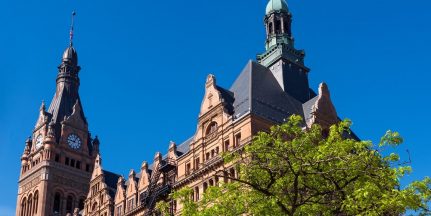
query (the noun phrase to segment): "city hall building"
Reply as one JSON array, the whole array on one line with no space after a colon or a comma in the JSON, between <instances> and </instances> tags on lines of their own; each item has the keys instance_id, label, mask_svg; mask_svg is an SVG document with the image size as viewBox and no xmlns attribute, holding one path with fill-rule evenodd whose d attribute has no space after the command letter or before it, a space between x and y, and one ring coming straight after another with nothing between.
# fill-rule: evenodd
<instances>
[{"instance_id":1,"label":"city hall building","mask_svg":"<svg viewBox=\"0 0 431 216\"><path fill-rule=\"evenodd\" d=\"M170 193L186 187L193 188L193 200L199 201L207 187L216 186L238 174L233 165L224 163L220 153L237 151L252 141L253 136L260 131L268 131L271 126L285 122L288 117L294 114L303 116L305 129L316 123L326 128L338 121L337 113L332 103L327 85L323 83L318 87L317 93L310 88L308 77L310 70L304 64L305 51L296 49L291 30L292 17L285 0L269 0L264 18L266 33L266 51L247 63L231 86L218 86L215 75L208 75L204 84L205 90L200 109L195 133L182 143L169 143L166 154L156 153L149 163L143 161L140 170L132 170L125 177L102 168L102 159L99 153L99 139L90 134L78 91L80 83L79 74L78 55L72 43L64 52L56 80L56 91L49 107L44 104L40 107L39 116L31 136L25 143L25 147L21 159L21 170L17 202L16 215L21 216L41 215L45 216L68 215L102 216L151 215L156 214L154 209L157 202L161 200L169 201L171 215L181 215L181 203L169 198Z\"/></svg>"}]
</instances>

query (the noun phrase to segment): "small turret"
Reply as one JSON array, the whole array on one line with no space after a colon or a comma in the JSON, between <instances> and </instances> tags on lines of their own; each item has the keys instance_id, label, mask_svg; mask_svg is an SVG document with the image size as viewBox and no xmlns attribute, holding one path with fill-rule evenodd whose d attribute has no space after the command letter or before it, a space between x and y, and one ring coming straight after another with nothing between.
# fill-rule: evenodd
<instances>
[{"instance_id":1,"label":"small turret","mask_svg":"<svg viewBox=\"0 0 431 216\"><path fill-rule=\"evenodd\" d=\"M148 168L148 163L145 161L144 161L141 166L141 171L147 170Z\"/></svg>"},{"instance_id":2,"label":"small turret","mask_svg":"<svg viewBox=\"0 0 431 216\"><path fill-rule=\"evenodd\" d=\"M124 177L122 176L121 176L118 178L117 185L118 186L124 187L125 181Z\"/></svg>"},{"instance_id":3,"label":"small turret","mask_svg":"<svg viewBox=\"0 0 431 216\"><path fill-rule=\"evenodd\" d=\"M168 160L174 160L174 162L177 158L177 146L175 142L171 141L169 146L168 155Z\"/></svg>"},{"instance_id":4,"label":"small turret","mask_svg":"<svg viewBox=\"0 0 431 216\"><path fill-rule=\"evenodd\" d=\"M25 148L23 154L21 158L22 164L23 166L27 164L28 162L28 155L30 154L30 150L32 145L32 141L30 136L26 141L25 144Z\"/></svg>"},{"instance_id":5,"label":"small turret","mask_svg":"<svg viewBox=\"0 0 431 216\"><path fill-rule=\"evenodd\" d=\"M132 168L129 173L129 181L134 180L136 175L136 173Z\"/></svg>"},{"instance_id":6,"label":"small turret","mask_svg":"<svg viewBox=\"0 0 431 216\"><path fill-rule=\"evenodd\" d=\"M48 131L46 136L44 140L44 148L47 150L51 150L53 146L55 146L56 141L55 136L55 123L52 121L51 121L48 126Z\"/></svg>"},{"instance_id":7,"label":"small turret","mask_svg":"<svg viewBox=\"0 0 431 216\"><path fill-rule=\"evenodd\" d=\"M99 154L99 150L100 142L98 137L97 134L92 142L93 151L93 155L95 154Z\"/></svg>"}]
</instances>

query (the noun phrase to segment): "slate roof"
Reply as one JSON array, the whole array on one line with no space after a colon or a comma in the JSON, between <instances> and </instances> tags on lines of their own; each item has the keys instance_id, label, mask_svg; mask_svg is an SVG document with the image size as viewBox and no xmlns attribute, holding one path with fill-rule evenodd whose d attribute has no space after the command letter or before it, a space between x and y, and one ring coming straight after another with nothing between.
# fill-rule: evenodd
<instances>
[{"instance_id":1,"label":"slate roof","mask_svg":"<svg viewBox=\"0 0 431 216\"><path fill-rule=\"evenodd\" d=\"M188 152L190 148L190 145L193 140L194 137L192 137L190 138L181 144L177 146L177 155L180 156Z\"/></svg>"},{"instance_id":2,"label":"slate roof","mask_svg":"<svg viewBox=\"0 0 431 216\"><path fill-rule=\"evenodd\" d=\"M313 107L318 99L318 96L315 96L315 97L311 99L305 103L303 105L304 116L304 120L307 121L311 118L312 118L312 111Z\"/></svg>"},{"instance_id":3,"label":"slate roof","mask_svg":"<svg viewBox=\"0 0 431 216\"><path fill-rule=\"evenodd\" d=\"M54 96L51 103L48 112L52 115L50 120L57 124L64 120L65 115L66 116L70 116L71 115L73 111L73 107L78 100L78 106L80 106L81 108L81 113L80 113L85 122L86 121L80 100L78 94L77 96L73 96L65 89L63 88L57 92Z\"/></svg>"},{"instance_id":4,"label":"slate roof","mask_svg":"<svg viewBox=\"0 0 431 216\"><path fill-rule=\"evenodd\" d=\"M121 175L116 174L112 172L106 170L102 170L104 175L104 181L107 186L109 191L109 195L113 198L115 197L115 193L116 193L118 179L119 179Z\"/></svg>"},{"instance_id":5,"label":"slate roof","mask_svg":"<svg viewBox=\"0 0 431 216\"><path fill-rule=\"evenodd\" d=\"M234 93L230 91L219 86L216 86L217 90L221 93L221 97L223 98L225 105L229 114L233 114L234 110L233 105L235 100L234 95Z\"/></svg>"},{"instance_id":6,"label":"slate roof","mask_svg":"<svg viewBox=\"0 0 431 216\"><path fill-rule=\"evenodd\" d=\"M220 92L226 107L234 119L238 119L248 114L252 114L276 123L283 123L287 118L293 114L301 115L305 118L309 118L311 108L317 98L315 92L310 89L310 95L315 98L303 104L299 101L291 96L282 89L270 70L266 67L256 62L250 60L235 81L229 90L219 86L215 86ZM177 146L177 155L181 156L187 153L193 140L193 136L181 144ZM153 170L153 164L150 164L148 170ZM162 159L166 159L166 154ZM127 179L126 184L129 184Z\"/></svg>"},{"instance_id":7,"label":"slate roof","mask_svg":"<svg viewBox=\"0 0 431 216\"><path fill-rule=\"evenodd\" d=\"M302 103L286 93L280 86L270 70L266 67L250 60L230 89L230 91L234 93L235 100L233 105L235 118L239 118L249 112L256 115L277 123L283 123L287 117L293 114L297 114L303 116L303 112Z\"/></svg>"}]
</instances>

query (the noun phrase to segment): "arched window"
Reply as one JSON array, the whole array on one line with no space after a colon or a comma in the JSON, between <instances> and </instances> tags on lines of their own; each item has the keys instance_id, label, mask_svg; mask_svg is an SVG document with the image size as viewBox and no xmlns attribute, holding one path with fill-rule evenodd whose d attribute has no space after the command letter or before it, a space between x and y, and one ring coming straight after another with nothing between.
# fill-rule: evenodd
<instances>
[{"instance_id":1,"label":"arched window","mask_svg":"<svg viewBox=\"0 0 431 216\"><path fill-rule=\"evenodd\" d=\"M275 25L276 34L280 34L281 32L281 24L280 20L276 20Z\"/></svg>"},{"instance_id":2,"label":"arched window","mask_svg":"<svg viewBox=\"0 0 431 216\"><path fill-rule=\"evenodd\" d=\"M73 213L73 204L74 200L72 195L70 195L67 197L66 206L66 213Z\"/></svg>"},{"instance_id":3,"label":"arched window","mask_svg":"<svg viewBox=\"0 0 431 216\"><path fill-rule=\"evenodd\" d=\"M271 21L269 24L269 34L273 34L273 24Z\"/></svg>"},{"instance_id":4,"label":"arched window","mask_svg":"<svg viewBox=\"0 0 431 216\"><path fill-rule=\"evenodd\" d=\"M203 183L203 192L205 193L208 187L208 183L204 182L206 183Z\"/></svg>"},{"instance_id":5,"label":"arched window","mask_svg":"<svg viewBox=\"0 0 431 216\"><path fill-rule=\"evenodd\" d=\"M38 206L38 201L39 197L38 195L38 191L36 191L34 195L34 196L33 200L34 198L33 204L34 202L33 207L33 215L36 215L37 214Z\"/></svg>"},{"instance_id":6,"label":"arched window","mask_svg":"<svg viewBox=\"0 0 431 216\"><path fill-rule=\"evenodd\" d=\"M211 122L208 126L206 131L206 135L212 134L213 133L217 131L217 123L215 122Z\"/></svg>"},{"instance_id":7,"label":"arched window","mask_svg":"<svg viewBox=\"0 0 431 216\"><path fill-rule=\"evenodd\" d=\"M289 25L287 21L284 21L284 30L285 32L283 33L288 33L289 31Z\"/></svg>"},{"instance_id":8,"label":"arched window","mask_svg":"<svg viewBox=\"0 0 431 216\"><path fill-rule=\"evenodd\" d=\"M27 211L26 215L31 215L32 209L33 200L32 195L30 195L27 202L28 204L27 203L27 208L26 213Z\"/></svg>"},{"instance_id":9,"label":"arched window","mask_svg":"<svg viewBox=\"0 0 431 216\"><path fill-rule=\"evenodd\" d=\"M209 181L209 186L212 186L210 187L214 186L214 182L211 178Z\"/></svg>"},{"instance_id":10,"label":"arched window","mask_svg":"<svg viewBox=\"0 0 431 216\"><path fill-rule=\"evenodd\" d=\"M20 215L23 216L25 215L26 209L27 200L28 199L24 198L21 203L21 211Z\"/></svg>"},{"instance_id":11,"label":"arched window","mask_svg":"<svg viewBox=\"0 0 431 216\"><path fill-rule=\"evenodd\" d=\"M61 197L60 193L57 192L54 197L53 213L56 215L59 215L60 213Z\"/></svg>"}]
</instances>

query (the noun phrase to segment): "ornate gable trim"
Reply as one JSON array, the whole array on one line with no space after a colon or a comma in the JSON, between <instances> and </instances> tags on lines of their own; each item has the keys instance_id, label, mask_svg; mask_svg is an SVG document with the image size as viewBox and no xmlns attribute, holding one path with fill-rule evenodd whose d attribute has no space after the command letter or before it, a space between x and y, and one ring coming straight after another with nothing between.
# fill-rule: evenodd
<instances>
[{"instance_id":1,"label":"ornate gable trim","mask_svg":"<svg viewBox=\"0 0 431 216\"><path fill-rule=\"evenodd\" d=\"M307 122L307 126L310 127L314 124L319 124L322 128L326 129L330 127L332 125L338 122L338 116L335 107L332 102L330 95L329 89L326 83L321 83L319 86L319 93L318 97L311 110L311 117Z\"/></svg>"},{"instance_id":2,"label":"ornate gable trim","mask_svg":"<svg viewBox=\"0 0 431 216\"><path fill-rule=\"evenodd\" d=\"M64 124L73 126L75 128L86 130L88 129L88 126L86 122L83 118L81 114L82 112L82 108L79 100L77 100L73 107L73 111L71 115L70 116L65 118L65 119L62 123ZM83 126L85 127L82 127Z\"/></svg>"}]
</instances>

